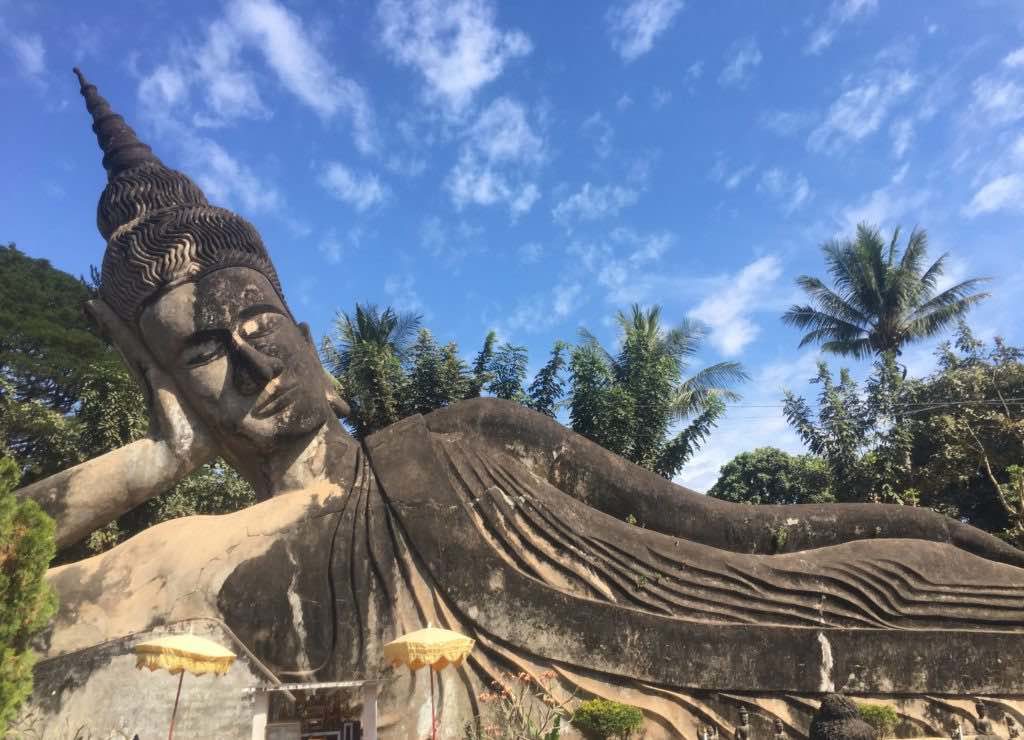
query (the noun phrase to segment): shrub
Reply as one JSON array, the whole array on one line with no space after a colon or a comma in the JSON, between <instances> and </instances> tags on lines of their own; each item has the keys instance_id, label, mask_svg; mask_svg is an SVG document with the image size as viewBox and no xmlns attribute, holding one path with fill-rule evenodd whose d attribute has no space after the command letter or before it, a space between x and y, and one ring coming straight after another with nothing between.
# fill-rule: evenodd
<instances>
[{"instance_id":1,"label":"shrub","mask_svg":"<svg viewBox=\"0 0 1024 740\"><path fill-rule=\"evenodd\" d=\"M643 713L635 707L613 701L602 699L593 699L581 703L573 714L572 723L588 740L606 740L612 738L618 738L624 740L640 729L643 723Z\"/></svg>"},{"instance_id":2,"label":"shrub","mask_svg":"<svg viewBox=\"0 0 1024 740\"><path fill-rule=\"evenodd\" d=\"M883 738L892 736L900 720L895 710L889 706L877 704L864 703L857 706L861 718L869 724L875 731L876 737Z\"/></svg>"},{"instance_id":3,"label":"shrub","mask_svg":"<svg viewBox=\"0 0 1024 740\"><path fill-rule=\"evenodd\" d=\"M560 700L556 698L555 676L554 672L547 672L535 677L523 671L517 674L503 673L477 698L484 707L484 712L465 725L463 740L559 740L562 720L570 717L568 705L572 700L572 696Z\"/></svg>"},{"instance_id":4,"label":"shrub","mask_svg":"<svg viewBox=\"0 0 1024 740\"><path fill-rule=\"evenodd\" d=\"M47 568L54 555L54 523L35 502L19 500L12 494L20 476L17 467L10 458L0 456L0 737L32 688L32 670L36 658L29 646L31 639L46 626L55 609L55 595L44 579Z\"/></svg>"}]
</instances>

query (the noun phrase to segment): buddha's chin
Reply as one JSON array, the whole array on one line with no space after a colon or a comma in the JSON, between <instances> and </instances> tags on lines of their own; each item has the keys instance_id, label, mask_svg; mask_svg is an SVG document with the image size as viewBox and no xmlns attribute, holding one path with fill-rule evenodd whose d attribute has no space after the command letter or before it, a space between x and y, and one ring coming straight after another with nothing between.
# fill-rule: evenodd
<instances>
[{"instance_id":1,"label":"buddha's chin","mask_svg":"<svg viewBox=\"0 0 1024 740\"><path fill-rule=\"evenodd\" d=\"M296 403L283 408L272 414L259 416L247 415L236 427L235 434L247 440L263 451L269 450L278 445L306 437L317 431L326 422L323 404L306 404Z\"/></svg>"}]
</instances>

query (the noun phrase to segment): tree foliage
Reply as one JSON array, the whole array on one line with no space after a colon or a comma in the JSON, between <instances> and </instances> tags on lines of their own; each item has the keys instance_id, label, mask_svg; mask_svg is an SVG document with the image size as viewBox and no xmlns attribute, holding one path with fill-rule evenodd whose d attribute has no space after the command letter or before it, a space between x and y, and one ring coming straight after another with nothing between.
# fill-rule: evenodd
<instances>
[{"instance_id":1,"label":"tree foliage","mask_svg":"<svg viewBox=\"0 0 1024 740\"><path fill-rule=\"evenodd\" d=\"M571 354L569 403L572 428L612 451L667 477L675 475L705 440L725 410L724 401L739 398L730 387L748 378L739 363L723 362L707 367L687 378L682 377L706 332L700 325L687 321L669 329L661 324L661 307L646 309L634 304L628 314L619 311L616 318L620 333L621 349L615 356L603 348L595 337L584 329L581 333L583 341ZM678 432L671 433L677 425L689 421Z\"/></svg>"},{"instance_id":2,"label":"tree foliage","mask_svg":"<svg viewBox=\"0 0 1024 740\"><path fill-rule=\"evenodd\" d=\"M643 723L643 713L636 707L605 699L595 698L580 703L573 714L572 724L588 740L611 740L615 739L626 740L641 730Z\"/></svg>"},{"instance_id":3,"label":"tree foliage","mask_svg":"<svg viewBox=\"0 0 1024 740\"><path fill-rule=\"evenodd\" d=\"M552 417L556 417L556 412L565 393L565 380L562 374L566 364L565 356L569 346L561 341L556 341L548 361L536 375L527 392L528 400L527 405L531 408Z\"/></svg>"},{"instance_id":4,"label":"tree foliage","mask_svg":"<svg viewBox=\"0 0 1024 740\"><path fill-rule=\"evenodd\" d=\"M831 491L829 471L823 459L810 455L793 455L772 447L762 447L749 452L740 453L722 467L718 480L708 492L709 496L733 502L760 505L778 505L831 503L836 500Z\"/></svg>"},{"instance_id":5,"label":"tree foliage","mask_svg":"<svg viewBox=\"0 0 1024 740\"><path fill-rule=\"evenodd\" d=\"M53 521L46 516L35 502L17 499L13 494L20 476L17 464L10 457L0 457L0 736L4 733L19 706L32 691L32 670L36 657L30 647L31 639L45 627L56 608L56 597L52 588L45 580L45 573L55 553Z\"/></svg>"},{"instance_id":6,"label":"tree foliage","mask_svg":"<svg viewBox=\"0 0 1024 740\"><path fill-rule=\"evenodd\" d=\"M515 345L505 342L494 353L487 366L487 371L490 377L487 388L495 397L502 399L524 403L527 397L523 387L527 374L528 351L525 346Z\"/></svg>"},{"instance_id":7,"label":"tree foliage","mask_svg":"<svg viewBox=\"0 0 1024 740\"><path fill-rule=\"evenodd\" d=\"M932 336L961 319L970 308L988 295L977 291L983 279L977 278L967 280L941 291L937 289L945 268L945 253L926 268L927 236L924 230L914 229L901 256L898 245L900 230L896 229L887 246L877 228L859 224L854 239L827 242L821 246L834 285L831 289L819 278L803 274L796 282L809 295L810 304L792 306L782 317L785 322L806 332L799 346L820 342L826 352L858 358L900 353L906 344Z\"/></svg>"}]
</instances>

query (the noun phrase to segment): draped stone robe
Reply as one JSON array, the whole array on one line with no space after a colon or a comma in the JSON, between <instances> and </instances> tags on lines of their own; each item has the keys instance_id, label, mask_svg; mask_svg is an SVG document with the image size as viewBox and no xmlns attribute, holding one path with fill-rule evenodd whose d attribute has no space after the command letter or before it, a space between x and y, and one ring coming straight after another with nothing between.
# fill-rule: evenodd
<instances>
[{"instance_id":1,"label":"draped stone robe","mask_svg":"<svg viewBox=\"0 0 1024 740\"><path fill-rule=\"evenodd\" d=\"M289 493L232 515L177 520L154 527L107 553L51 572L62 606L47 643L34 701L49 716L104 715L89 694L90 677L102 669L93 654L116 641L124 646L157 632L212 619L278 679L320 681L383 676L383 736L421 737L427 679L383 666L381 645L427 623L475 636L478 647L463 667L441 673L441 722L452 736L480 709L476 696L504 671L555 672L559 695L601 695L641 706L651 724L647 737L696 737L698 724L711 724L732 734L740 706L749 706L756 734L767 734L773 720L780 717L793 735L805 735L817 694L837 689L891 704L923 734L945 734L964 697L986 696L1000 710L1024 722L1024 569L935 541L900 539L916 528L934 540L937 518L878 519L878 506L854 523L866 538L827 547L813 546L846 525L825 509L752 506L746 523L725 516L716 501L670 506L693 495L610 454L538 414L492 400L479 400L394 424L351 451L349 490ZM596 510L587 501L607 510L633 505L643 528ZM791 552L776 554L781 526Z\"/></svg>"}]
</instances>

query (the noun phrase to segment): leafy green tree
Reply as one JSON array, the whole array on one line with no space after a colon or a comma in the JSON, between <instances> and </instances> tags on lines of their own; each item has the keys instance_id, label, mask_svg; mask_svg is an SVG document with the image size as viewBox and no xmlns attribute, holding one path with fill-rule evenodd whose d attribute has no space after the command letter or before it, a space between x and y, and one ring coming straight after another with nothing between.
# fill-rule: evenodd
<instances>
[{"instance_id":1,"label":"leafy green tree","mask_svg":"<svg viewBox=\"0 0 1024 740\"><path fill-rule=\"evenodd\" d=\"M999 533L1018 546L1024 547L1024 397L1024 351L997 338L989 346L975 338L966 324L961 323L955 341L943 343L937 351L938 368L928 377L915 384L908 413L915 423L912 454L917 488L922 491L922 503L992 532Z\"/></svg>"},{"instance_id":2,"label":"leafy green tree","mask_svg":"<svg viewBox=\"0 0 1024 740\"><path fill-rule=\"evenodd\" d=\"M561 341L556 341L548 361L537 373L527 392L528 398L528 406L533 409L549 416L554 417L559 404L564 395L565 381L562 374L566 364L566 353L569 345Z\"/></svg>"},{"instance_id":3,"label":"leafy green tree","mask_svg":"<svg viewBox=\"0 0 1024 740\"><path fill-rule=\"evenodd\" d=\"M473 381L464 362L459 358L457 347L453 342L440 348L429 330L422 328L411 350L411 365L406 389L407 395L403 408L403 416L417 413L424 414L436 409L442 408L466 397L471 391Z\"/></svg>"},{"instance_id":4,"label":"leafy green tree","mask_svg":"<svg viewBox=\"0 0 1024 740\"><path fill-rule=\"evenodd\" d=\"M35 502L21 500L12 495L20 476L17 464L10 457L0 457L0 736L4 733L20 705L32 691L32 670L36 657L30 647L31 639L46 626L56 608L56 598L53 589L45 580L45 573L55 553L53 521L43 513Z\"/></svg>"},{"instance_id":5,"label":"leafy green tree","mask_svg":"<svg viewBox=\"0 0 1024 740\"><path fill-rule=\"evenodd\" d=\"M526 347L512 344L506 342L495 351L487 366L487 371L491 378L486 388L497 398L516 401L522 403L527 399L523 386L527 373L528 356Z\"/></svg>"},{"instance_id":6,"label":"leafy green tree","mask_svg":"<svg viewBox=\"0 0 1024 740\"><path fill-rule=\"evenodd\" d=\"M362 438L397 421L401 416L406 379L403 363L408 359L421 317L410 313L398 313L389 307L381 311L376 306L357 304L354 316L340 312L335 321L334 335L323 338L321 349L322 359L330 372L340 383L351 408L348 419L357 437Z\"/></svg>"},{"instance_id":7,"label":"leafy green tree","mask_svg":"<svg viewBox=\"0 0 1024 740\"><path fill-rule=\"evenodd\" d=\"M783 316L783 321L806 332L799 346L820 342L826 352L861 358L890 353L897 355L909 343L933 336L963 317L970 308L989 294L976 292L984 278L970 279L939 292L938 286L945 267L945 253L926 268L927 236L924 230L914 229L901 256L898 245L900 232L897 228L887 246L876 228L861 223L853 240L829 241L821 246L834 286L829 289L821 279L806 275L800 276L796 282L808 295L812 303L792 306Z\"/></svg>"},{"instance_id":8,"label":"leafy green tree","mask_svg":"<svg viewBox=\"0 0 1024 740\"><path fill-rule=\"evenodd\" d=\"M79 399L82 382L90 367L109 358L113 353L93 332L82 310L83 303L91 297L89 288L83 281L52 267L47 260L30 258L12 244L0 247L0 376L10 383L9 389L17 401L38 401L45 407L63 413L71 411Z\"/></svg>"},{"instance_id":9,"label":"leafy green tree","mask_svg":"<svg viewBox=\"0 0 1024 740\"><path fill-rule=\"evenodd\" d=\"M475 386L475 376L471 374L469 369L458 353L458 346L453 342L449 342L441 348L441 364L439 378L441 392L437 395L443 405L449 405L463 399L472 397Z\"/></svg>"},{"instance_id":10,"label":"leafy green tree","mask_svg":"<svg viewBox=\"0 0 1024 740\"><path fill-rule=\"evenodd\" d=\"M472 383L467 397L479 397L492 378L489 370L494 353L494 348L497 341L497 334L492 329L486 336L483 345L474 360L472 367Z\"/></svg>"},{"instance_id":11,"label":"leafy green tree","mask_svg":"<svg viewBox=\"0 0 1024 740\"><path fill-rule=\"evenodd\" d=\"M705 335L705 330L696 323L685 321L677 327L667 328L662 325L660 306L645 310L634 304L629 315L620 311L616 318L620 331L621 349L614 357L586 330L580 331L584 342L573 350L570 362L570 419L574 430L634 462L667 477L675 475L705 440L725 410L725 401L739 398L729 387L748 378L739 363L723 362L707 367L684 379L683 374ZM688 419L689 424L670 437L671 427Z\"/></svg>"},{"instance_id":12,"label":"leafy green tree","mask_svg":"<svg viewBox=\"0 0 1024 740\"><path fill-rule=\"evenodd\" d=\"M828 467L823 459L810 455L793 455L772 447L765 447L738 454L721 468L719 479L708 492L709 496L737 503L778 505L834 502L835 498L830 489L830 479Z\"/></svg>"},{"instance_id":13,"label":"leafy green tree","mask_svg":"<svg viewBox=\"0 0 1024 740\"><path fill-rule=\"evenodd\" d=\"M580 731L586 740L626 740L640 732L644 719L642 711L635 707L606 699L597 698L581 702L573 714L572 721L573 726Z\"/></svg>"}]
</instances>

